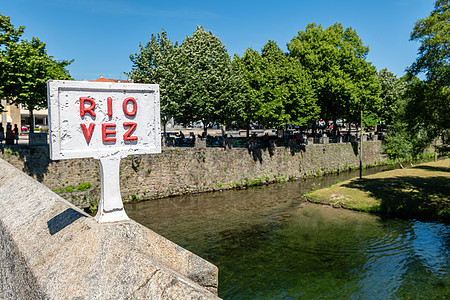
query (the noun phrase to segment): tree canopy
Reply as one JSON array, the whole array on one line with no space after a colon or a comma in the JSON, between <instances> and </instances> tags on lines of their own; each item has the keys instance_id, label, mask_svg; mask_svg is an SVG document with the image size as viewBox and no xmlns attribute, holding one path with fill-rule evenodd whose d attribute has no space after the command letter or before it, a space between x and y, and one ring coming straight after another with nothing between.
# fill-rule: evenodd
<instances>
[{"instance_id":1,"label":"tree canopy","mask_svg":"<svg viewBox=\"0 0 450 300\"><path fill-rule=\"evenodd\" d=\"M309 76L299 62L289 57L272 41L268 41L261 50L261 54L251 49L247 49L242 58L235 56L234 63L240 70L246 83L247 93L247 97L245 103L245 119L247 123L256 122L261 125L282 125L286 124L305 125L317 119L319 115L319 108L316 103L316 98Z\"/></svg>"},{"instance_id":2,"label":"tree canopy","mask_svg":"<svg viewBox=\"0 0 450 300\"><path fill-rule=\"evenodd\" d=\"M427 18L418 20L415 25L411 34L410 41L419 41L421 44L418 50L418 56L416 60L407 70L413 75L424 73L428 82L448 87L450 82L450 5L448 0L437 0L435 3L435 8Z\"/></svg>"},{"instance_id":3,"label":"tree canopy","mask_svg":"<svg viewBox=\"0 0 450 300\"><path fill-rule=\"evenodd\" d=\"M5 70L7 70L8 74L4 74L2 82L4 86L2 90L3 96L9 98L14 103L20 103L25 105L30 110L47 107L47 81L50 79L70 79L70 76L64 68L71 63L67 61L55 61L52 57L47 55L45 48L45 44L38 39L34 38L31 41L23 40L17 43L8 44L8 50L5 54L4 59Z\"/></svg>"},{"instance_id":4,"label":"tree canopy","mask_svg":"<svg viewBox=\"0 0 450 300\"><path fill-rule=\"evenodd\" d=\"M388 125L391 125L396 117L400 111L404 109L404 98L407 87L407 81L397 78L393 73L389 71L385 68L378 72L378 79L380 83L381 87L380 100L381 98L379 109L377 113L379 120L383 122Z\"/></svg>"},{"instance_id":5,"label":"tree canopy","mask_svg":"<svg viewBox=\"0 0 450 300\"><path fill-rule=\"evenodd\" d=\"M50 79L57 79L62 80L71 78L65 67L69 65L72 61L61 60L57 61L53 57L48 55L45 48L46 44L38 39L33 37L31 41L25 40L19 40L24 31L23 25L16 30L10 22L10 18L0 15L0 98L6 98L17 104L24 104L29 110L31 115L34 109L43 108L47 106L47 81Z\"/></svg>"},{"instance_id":6,"label":"tree canopy","mask_svg":"<svg viewBox=\"0 0 450 300\"><path fill-rule=\"evenodd\" d=\"M180 86L182 85L181 76L179 75L180 63L177 56L177 44L173 44L168 37L166 31L162 30L158 35L152 34L150 39L145 46L140 45L140 52L129 56L133 64L131 71L127 74L134 82L141 83L148 83L159 84L162 92L160 96L160 106L161 114L164 130L168 120L173 117L177 119L181 115L179 101L180 97Z\"/></svg>"},{"instance_id":7,"label":"tree canopy","mask_svg":"<svg viewBox=\"0 0 450 300\"><path fill-rule=\"evenodd\" d=\"M127 75L136 82L159 83L161 91L161 110L165 119L172 117L178 122L186 124L201 120L206 128L212 123L225 124L242 117L242 97L243 83L239 73L233 68L230 57L221 41L209 31L199 27L179 45L172 43L164 30L156 36L152 34L151 39L144 47L140 44L140 52L130 56L133 63L132 70Z\"/></svg>"},{"instance_id":8,"label":"tree canopy","mask_svg":"<svg viewBox=\"0 0 450 300\"><path fill-rule=\"evenodd\" d=\"M15 29L14 25L10 23L10 18L6 16L4 16L0 14L0 51L4 52L5 51L8 44L17 42L22 34L23 34L25 27L21 26L17 29Z\"/></svg>"},{"instance_id":9,"label":"tree canopy","mask_svg":"<svg viewBox=\"0 0 450 300\"><path fill-rule=\"evenodd\" d=\"M365 60L369 51L369 47L364 45L354 29L348 28L344 29L339 22L323 30L322 26L313 23L308 25L305 31L301 31L287 44L290 57L296 58L308 71L313 79L313 84L321 111L321 117L326 120L334 120L338 119L357 120L360 110L376 111L379 105L379 99L380 85L376 77L377 73L376 68Z\"/></svg>"},{"instance_id":10,"label":"tree canopy","mask_svg":"<svg viewBox=\"0 0 450 300\"><path fill-rule=\"evenodd\" d=\"M443 136L443 146L440 151L449 151L449 137L448 133L449 129L450 111L450 5L448 0L436 0L434 9L427 18L418 20L413 29L411 36L411 40L421 42L418 52L418 56L415 62L407 69L411 78L416 75L425 74L425 82L415 82L413 91L414 95L408 105L408 124L411 131L414 131L422 129L426 131L421 144L424 147L439 136Z\"/></svg>"},{"instance_id":11,"label":"tree canopy","mask_svg":"<svg viewBox=\"0 0 450 300\"><path fill-rule=\"evenodd\" d=\"M242 114L243 109L242 100L243 83L240 74L236 72L231 64L231 59L221 41L209 31L204 30L200 25L195 31L182 42L179 48L179 57L181 64L180 73L183 83L180 87L182 94L180 101L180 108L182 115L179 119L184 123L188 123L192 120L201 120L206 128L210 124L214 122L225 124L239 118Z\"/></svg>"},{"instance_id":12,"label":"tree canopy","mask_svg":"<svg viewBox=\"0 0 450 300\"><path fill-rule=\"evenodd\" d=\"M242 57L235 55L232 62L222 42L209 31L199 27L179 45L170 41L165 31L157 35L152 34L150 41L144 46L140 45L140 52L130 56L133 65L132 69L127 75L137 82L148 82L160 84L163 117L174 117L177 122L187 124L201 119L205 127L213 123L220 124L228 124L232 122L249 124L254 123L265 126L276 126L286 124L304 125L313 124L320 118L327 120L345 119L352 121L357 120L361 109L374 114L379 111L381 103L379 95L381 90L375 67L365 61L369 48L364 45L354 30L350 28L344 29L341 24L337 23L323 30L320 25L310 24L287 44L289 52L285 54L275 42L269 40L259 52L248 48Z\"/></svg>"}]
</instances>

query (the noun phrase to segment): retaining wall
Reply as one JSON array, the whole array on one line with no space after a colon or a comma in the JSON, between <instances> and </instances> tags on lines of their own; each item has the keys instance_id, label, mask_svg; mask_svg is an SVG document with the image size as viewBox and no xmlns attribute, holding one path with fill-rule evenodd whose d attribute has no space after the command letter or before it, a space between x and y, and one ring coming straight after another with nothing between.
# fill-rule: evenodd
<instances>
[{"instance_id":1,"label":"retaining wall","mask_svg":"<svg viewBox=\"0 0 450 300\"><path fill-rule=\"evenodd\" d=\"M0 159L0 299L217 299L217 290L218 272L215 266L133 221L104 224L100 224L79 209L22 172Z\"/></svg>"},{"instance_id":2,"label":"retaining wall","mask_svg":"<svg viewBox=\"0 0 450 300\"><path fill-rule=\"evenodd\" d=\"M276 147L272 150L263 148L250 151L244 148L225 149L221 148L164 148L161 154L130 156L122 160L120 175L122 198L127 201L156 198L193 192L200 192L225 189L254 184L261 184L310 176L315 176L359 167L358 143L341 143L339 144L320 144L301 147ZM85 192L70 192L61 195L81 208L89 207L91 201L98 198L100 179L99 162L93 159L81 159L50 161L48 157L48 149L44 147L10 146L10 148L2 148L2 158L36 179L53 190L58 189L63 190L69 186L77 187L81 182L90 182L93 187ZM363 142L363 161L365 165L384 163L386 159L382 152L380 141Z\"/></svg>"}]
</instances>

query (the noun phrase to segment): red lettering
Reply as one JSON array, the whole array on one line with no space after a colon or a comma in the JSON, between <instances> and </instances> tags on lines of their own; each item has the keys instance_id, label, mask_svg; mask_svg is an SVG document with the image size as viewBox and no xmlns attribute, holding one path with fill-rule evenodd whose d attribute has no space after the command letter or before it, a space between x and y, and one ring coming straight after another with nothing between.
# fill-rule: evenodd
<instances>
[{"instance_id":1,"label":"red lettering","mask_svg":"<svg viewBox=\"0 0 450 300\"><path fill-rule=\"evenodd\" d=\"M80 116L83 117L84 117L86 113L89 113L93 118L97 116L96 115L94 111L95 107L95 100L91 98L85 97L80 97ZM85 102L91 103L90 104L90 106L86 108L85 106Z\"/></svg>"},{"instance_id":2,"label":"red lettering","mask_svg":"<svg viewBox=\"0 0 450 300\"><path fill-rule=\"evenodd\" d=\"M130 135L136 127L137 125L137 123L133 122L124 122L123 125L125 127L131 126L130 127L125 133L123 136L124 141L133 141L138 140L138 137L136 136L130 136Z\"/></svg>"},{"instance_id":3,"label":"red lettering","mask_svg":"<svg viewBox=\"0 0 450 300\"><path fill-rule=\"evenodd\" d=\"M89 144L95 124L90 122L89 127L88 129L85 124L81 123L80 125L82 129L83 133L87 143Z\"/></svg>"},{"instance_id":4,"label":"red lettering","mask_svg":"<svg viewBox=\"0 0 450 300\"><path fill-rule=\"evenodd\" d=\"M109 123L103 123L102 126L102 138L103 142L115 142L117 138L113 137L109 137L106 135L115 135L117 131L113 130L108 130L108 128L115 128L116 126L115 124Z\"/></svg>"},{"instance_id":5,"label":"red lettering","mask_svg":"<svg viewBox=\"0 0 450 300\"><path fill-rule=\"evenodd\" d=\"M108 117L111 118L112 116L112 99L113 98L109 97L107 99L107 109Z\"/></svg>"},{"instance_id":6,"label":"red lettering","mask_svg":"<svg viewBox=\"0 0 450 300\"><path fill-rule=\"evenodd\" d=\"M137 103L135 99L136 98L131 97L127 97L123 102L123 111L125 115L131 117L135 115L137 111ZM133 110L130 112L128 111L127 106L130 101L132 102L133 106Z\"/></svg>"}]
</instances>

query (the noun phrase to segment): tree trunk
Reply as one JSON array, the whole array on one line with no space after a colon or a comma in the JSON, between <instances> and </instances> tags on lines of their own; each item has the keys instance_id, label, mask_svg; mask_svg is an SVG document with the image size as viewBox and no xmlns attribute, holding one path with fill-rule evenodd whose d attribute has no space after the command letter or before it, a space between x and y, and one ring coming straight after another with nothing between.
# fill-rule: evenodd
<instances>
[{"instance_id":1,"label":"tree trunk","mask_svg":"<svg viewBox=\"0 0 450 300\"><path fill-rule=\"evenodd\" d=\"M164 119L164 117L162 121L163 123L163 134L164 138L166 135L166 131L167 123L169 119L167 118Z\"/></svg>"},{"instance_id":2,"label":"tree trunk","mask_svg":"<svg viewBox=\"0 0 450 300\"><path fill-rule=\"evenodd\" d=\"M206 138L207 134L207 124L204 120L203 122L204 128L203 127L204 131L204 135Z\"/></svg>"},{"instance_id":3,"label":"tree trunk","mask_svg":"<svg viewBox=\"0 0 450 300\"><path fill-rule=\"evenodd\" d=\"M221 132L222 136L225 136L226 132L226 125L220 125L221 129Z\"/></svg>"},{"instance_id":4,"label":"tree trunk","mask_svg":"<svg viewBox=\"0 0 450 300\"><path fill-rule=\"evenodd\" d=\"M30 131L28 132L33 133L34 133L34 128L35 126L33 109L31 107L29 110L30 126Z\"/></svg>"}]
</instances>

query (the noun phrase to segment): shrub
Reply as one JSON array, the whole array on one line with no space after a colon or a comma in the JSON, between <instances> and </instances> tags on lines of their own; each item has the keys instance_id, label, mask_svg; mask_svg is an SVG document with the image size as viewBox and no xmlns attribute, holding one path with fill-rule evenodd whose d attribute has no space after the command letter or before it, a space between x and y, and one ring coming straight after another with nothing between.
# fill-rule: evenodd
<instances>
[{"instance_id":1,"label":"shrub","mask_svg":"<svg viewBox=\"0 0 450 300\"><path fill-rule=\"evenodd\" d=\"M76 189L78 191L84 191L88 190L91 186L91 183L89 182L83 182L79 184Z\"/></svg>"}]
</instances>

